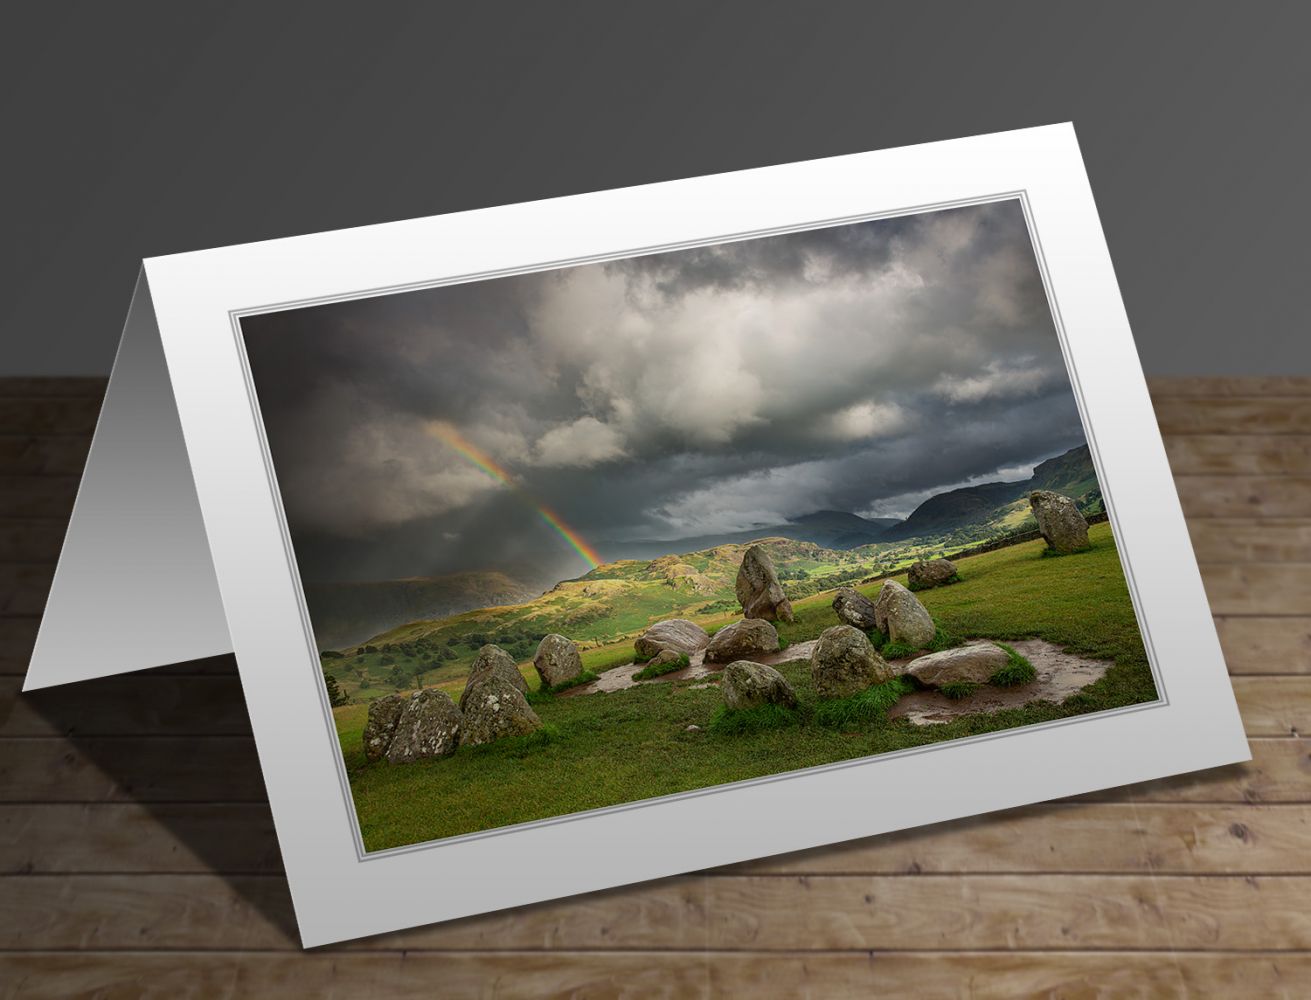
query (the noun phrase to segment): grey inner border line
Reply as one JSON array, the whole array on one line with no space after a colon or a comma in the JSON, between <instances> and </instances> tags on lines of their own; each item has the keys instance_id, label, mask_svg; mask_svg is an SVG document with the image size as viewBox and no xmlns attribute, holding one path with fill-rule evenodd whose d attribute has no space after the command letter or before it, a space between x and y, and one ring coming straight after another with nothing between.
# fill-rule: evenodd
<instances>
[{"instance_id":1,"label":"grey inner border line","mask_svg":"<svg viewBox=\"0 0 1311 1000\"><path fill-rule=\"evenodd\" d=\"M367 862L474 840L528 831L552 825L718 793L726 790L801 778L824 772L879 763L1108 717L1167 707L1169 703L1128 555L1119 545L1120 525L1087 411L1084 395L1070 356L1065 327L1033 219L1026 188L994 194L690 240L395 285L229 310L229 318L236 344L300 614L307 650L358 860ZM1158 696L1157 700L1062 719L800 769L485 830L371 852L365 850L340 743L322 679L322 670L299 571L240 324L243 317L404 293L712 245L718 245L837 226L1010 200L1020 201L1033 250L1097 475Z\"/></svg>"}]
</instances>

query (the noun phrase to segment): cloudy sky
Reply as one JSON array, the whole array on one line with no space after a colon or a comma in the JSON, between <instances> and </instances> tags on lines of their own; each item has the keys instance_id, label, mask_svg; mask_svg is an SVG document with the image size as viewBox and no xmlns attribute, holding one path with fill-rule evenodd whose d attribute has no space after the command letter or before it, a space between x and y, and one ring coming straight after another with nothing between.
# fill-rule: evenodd
<instances>
[{"instance_id":1,"label":"cloudy sky","mask_svg":"<svg viewBox=\"0 0 1311 1000\"><path fill-rule=\"evenodd\" d=\"M1009 201L247 318L243 330L297 556L306 580L382 579L494 567L565 579L587 566L535 510L545 505L607 559L623 555L625 540L681 538L747 529L825 508L902 517L927 495L969 482L1026 478L1035 463L1084 442L1081 426L1018 201ZM453 433L508 472L512 486L499 481L451 444Z\"/></svg>"}]
</instances>

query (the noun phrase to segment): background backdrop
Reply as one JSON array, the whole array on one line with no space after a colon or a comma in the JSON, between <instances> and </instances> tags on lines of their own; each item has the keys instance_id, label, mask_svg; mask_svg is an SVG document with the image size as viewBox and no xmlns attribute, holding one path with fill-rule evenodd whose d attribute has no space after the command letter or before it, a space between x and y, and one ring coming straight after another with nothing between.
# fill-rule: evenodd
<instances>
[{"instance_id":1,"label":"background backdrop","mask_svg":"<svg viewBox=\"0 0 1311 1000\"><path fill-rule=\"evenodd\" d=\"M1184 5L750 3L357 5L320 3L41 4L8 11L0 47L0 115L5 123L0 376L108 372L141 257L1062 121L1075 122L1146 371L1155 374L1311 373L1311 344L1302 318L1311 198L1304 176L1311 142L1305 107L1311 72L1304 50L1311 8L1289 3Z\"/></svg>"}]
</instances>

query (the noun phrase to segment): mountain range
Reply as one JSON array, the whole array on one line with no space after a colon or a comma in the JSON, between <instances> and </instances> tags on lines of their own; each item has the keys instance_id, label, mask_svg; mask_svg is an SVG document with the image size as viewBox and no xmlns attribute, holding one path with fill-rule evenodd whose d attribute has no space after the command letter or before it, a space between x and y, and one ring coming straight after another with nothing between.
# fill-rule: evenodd
<instances>
[{"instance_id":1,"label":"mountain range","mask_svg":"<svg viewBox=\"0 0 1311 1000\"><path fill-rule=\"evenodd\" d=\"M922 502L906 519L868 518L844 511L822 510L742 531L669 540L641 540L606 548L609 561L577 581L609 579L608 567L652 560L652 568L663 573L671 561L683 575L665 586L722 589L722 579L713 586L670 553L704 553L722 546L740 546L764 538L801 543L829 552L828 562L847 551L861 560L898 555L907 540L937 538L959 545L1020 528L1030 516L1026 495L1034 489L1049 489L1077 499L1091 493L1098 484L1086 444L1036 465L1030 479L980 484L939 493ZM497 569L388 581L307 585L306 598L320 648L337 648L361 641L407 623L438 620L477 609L522 604L543 593L540 581L521 580ZM814 559L813 550L793 552L785 547L778 551L798 559Z\"/></svg>"}]
</instances>

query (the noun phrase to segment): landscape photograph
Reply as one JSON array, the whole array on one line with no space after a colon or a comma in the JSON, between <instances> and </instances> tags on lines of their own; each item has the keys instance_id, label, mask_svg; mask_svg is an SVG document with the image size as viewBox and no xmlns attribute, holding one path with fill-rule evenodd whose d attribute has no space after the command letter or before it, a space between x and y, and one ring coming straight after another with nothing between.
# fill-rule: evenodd
<instances>
[{"instance_id":1,"label":"landscape photograph","mask_svg":"<svg viewBox=\"0 0 1311 1000\"><path fill-rule=\"evenodd\" d=\"M365 851L381 851L1155 702L1159 696L1020 201L1007 199L243 317L240 328L317 652L322 697L331 714Z\"/></svg>"}]
</instances>

